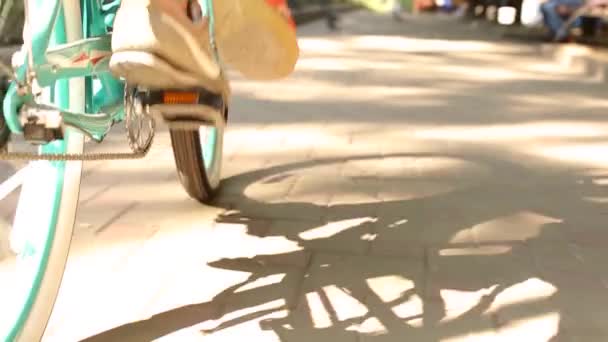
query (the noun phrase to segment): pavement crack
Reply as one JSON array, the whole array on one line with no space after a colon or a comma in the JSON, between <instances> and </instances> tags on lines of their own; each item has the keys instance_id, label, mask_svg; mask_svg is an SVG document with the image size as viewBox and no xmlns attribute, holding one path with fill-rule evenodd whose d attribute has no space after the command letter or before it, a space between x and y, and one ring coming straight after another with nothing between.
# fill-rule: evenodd
<instances>
[{"instance_id":1,"label":"pavement crack","mask_svg":"<svg viewBox=\"0 0 608 342\"><path fill-rule=\"evenodd\" d=\"M106 186L93 193L89 198L85 199L80 201L79 205L84 206L85 206L92 201L108 191L108 190L117 185L118 184L110 184Z\"/></svg>"},{"instance_id":2,"label":"pavement crack","mask_svg":"<svg viewBox=\"0 0 608 342\"><path fill-rule=\"evenodd\" d=\"M138 204L137 202L133 202L128 205L119 211L114 215L107 221L98 228L95 232L96 236L104 231L129 211L137 206Z\"/></svg>"}]
</instances>

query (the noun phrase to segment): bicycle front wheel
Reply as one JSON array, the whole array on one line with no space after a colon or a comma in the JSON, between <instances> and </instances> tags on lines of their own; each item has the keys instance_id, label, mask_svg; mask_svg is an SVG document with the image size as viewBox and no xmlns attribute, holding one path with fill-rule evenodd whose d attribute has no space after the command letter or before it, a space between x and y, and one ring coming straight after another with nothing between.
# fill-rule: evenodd
<instances>
[{"instance_id":1,"label":"bicycle front wheel","mask_svg":"<svg viewBox=\"0 0 608 342\"><path fill-rule=\"evenodd\" d=\"M78 200L82 162L54 162L38 161L27 164L2 185L9 186L13 182L16 190L4 197L2 202L3 210L10 206L12 201L17 203L14 215L5 215L3 228L8 236L8 243L3 244L9 251L4 250L0 265L0 281L3 285L0 296L2 303L0 325L8 324L1 329L1 341L38 341L42 337L57 296L68 255L73 229ZM49 144L40 149L42 154L49 153L82 153L84 139L80 133L70 132L66 139Z\"/></svg>"},{"instance_id":2,"label":"bicycle front wheel","mask_svg":"<svg viewBox=\"0 0 608 342\"><path fill-rule=\"evenodd\" d=\"M215 126L202 126L197 130L187 130L171 129L170 133L175 160L179 178L188 195L202 203L207 203L212 199L219 189L221 178L221 167L223 155L223 138L225 125L219 125Z\"/></svg>"},{"instance_id":3,"label":"bicycle front wheel","mask_svg":"<svg viewBox=\"0 0 608 342\"><path fill-rule=\"evenodd\" d=\"M1 212L0 240L5 240L0 245L0 301L2 305L0 311L0 341L39 341L43 336L57 296L68 256L77 208L82 170L82 161L35 161L26 164L8 163L2 165L2 182L0 186ZM45 89L43 99L60 107L78 111L84 111L85 88L83 79L57 81L53 88ZM56 25L64 30L55 30L54 43L59 44L81 39L82 33L79 0L64 0L63 5L63 15ZM84 149L84 135L73 130L66 130L63 140L56 140L37 149L39 154L82 154Z\"/></svg>"}]
</instances>

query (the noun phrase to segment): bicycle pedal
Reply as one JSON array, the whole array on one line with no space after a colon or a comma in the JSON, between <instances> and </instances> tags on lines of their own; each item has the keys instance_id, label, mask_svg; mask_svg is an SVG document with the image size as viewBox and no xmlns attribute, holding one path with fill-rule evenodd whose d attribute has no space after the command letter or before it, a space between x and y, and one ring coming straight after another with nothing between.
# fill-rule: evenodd
<instances>
[{"instance_id":1,"label":"bicycle pedal","mask_svg":"<svg viewBox=\"0 0 608 342\"><path fill-rule=\"evenodd\" d=\"M61 112L55 109L48 109L40 107L35 107L23 106L21 113L21 123L23 130L24 139L30 143L40 145L48 143L54 140L61 139L63 138L62 122L63 122Z\"/></svg>"},{"instance_id":2,"label":"bicycle pedal","mask_svg":"<svg viewBox=\"0 0 608 342\"><path fill-rule=\"evenodd\" d=\"M193 89L173 89L165 90L147 91L146 95L143 99L143 104L149 106L151 114L156 117L160 117L164 122L168 123L170 127L178 129L196 129L202 125L225 125L224 108L225 106L223 96L212 93L204 89L195 88Z\"/></svg>"}]
</instances>

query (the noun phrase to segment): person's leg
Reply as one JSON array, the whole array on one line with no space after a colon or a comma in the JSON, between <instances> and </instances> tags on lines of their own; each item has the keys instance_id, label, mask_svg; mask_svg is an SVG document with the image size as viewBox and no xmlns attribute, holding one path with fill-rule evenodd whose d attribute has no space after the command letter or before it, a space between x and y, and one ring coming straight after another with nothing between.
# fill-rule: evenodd
<instances>
[{"instance_id":1,"label":"person's leg","mask_svg":"<svg viewBox=\"0 0 608 342\"><path fill-rule=\"evenodd\" d=\"M543 19L546 26L550 31L553 37L555 36L563 24L563 20L557 11L558 4L553 0L551 0L546 2L541 5L541 11L543 15Z\"/></svg>"},{"instance_id":2,"label":"person's leg","mask_svg":"<svg viewBox=\"0 0 608 342\"><path fill-rule=\"evenodd\" d=\"M550 16L546 14L546 10L545 3L542 3L540 6L540 12L542 15L542 17L543 23L546 28L550 28L548 19L549 17Z\"/></svg>"},{"instance_id":3,"label":"person's leg","mask_svg":"<svg viewBox=\"0 0 608 342\"><path fill-rule=\"evenodd\" d=\"M220 69L215 60L209 44L208 26L205 21L194 22L187 14L188 0L123 0L115 20L112 45L114 54L109 65L115 75L125 78L128 82L151 87L205 86L211 90L219 90L225 86L220 74ZM271 7L263 0L215 0L214 4L215 30L215 38L222 61L238 70L246 77L259 80L276 79L287 76L293 69L298 57L298 52L295 30L279 11Z\"/></svg>"},{"instance_id":4,"label":"person's leg","mask_svg":"<svg viewBox=\"0 0 608 342\"><path fill-rule=\"evenodd\" d=\"M578 0L551 0L541 5L541 10L545 24L550 30L556 40L562 40L567 37L568 32L567 28L563 27L565 21L564 20L558 9L559 7L566 6L574 9L582 5L582 1Z\"/></svg>"}]
</instances>

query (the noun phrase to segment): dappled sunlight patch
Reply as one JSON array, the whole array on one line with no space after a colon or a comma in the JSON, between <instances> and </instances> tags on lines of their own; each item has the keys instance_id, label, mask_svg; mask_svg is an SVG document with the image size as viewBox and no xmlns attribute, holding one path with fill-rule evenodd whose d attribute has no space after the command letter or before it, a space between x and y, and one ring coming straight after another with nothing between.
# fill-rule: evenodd
<instances>
[{"instance_id":1,"label":"dappled sunlight patch","mask_svg":"<svg viewBox=\"0 0 608 342\"><path fill-rule=\"evenodd\" d=\"M354 83L348 86L337 86L334 82L314 80L301 80L295 79L288 83L277 83L267 84L262 87L256 82L243 81L234 83L232 88L234 93L253 97L260 100L281 101L298 101L325 100L335 102L345 101L350 102L358 102L378 100L396 96L403 96L415 98L422 96L430 96L438 94L441 90L421 87L400 86L362 85Z\"/></svg>"},{"instance_id":2,"label":"dappled sunlight patch","mask_svg":"<svg viewBox=\"0 0 608 342\"><path fill-rule=\"evenodd\" d=\"M397 274L387 274L387 275L365 279L367 284L381 302L385 303L393 314L401 319L405 325L418 328L422 327L422 321L421 317L424 311L423 301L416 289L416 284L413 280ZM380 315L371 320L366 320L361 327L361 332L368 334L373 334L382 333L382 324L378 325L377 320L382 321L391 321L391 318Z\"/></svg>"},{"instance_id":3,"label":"dappled sunlight patch","mask_svg":"<svg viewBox=\"0 0 608 342\"><path fill-rule=\"evenodd\" d=\"M389 50L405 52L457 52L461 53L480 52L503 53L515 52L522 53L522 47L513 45L476 41L458 41L438 39L430 39L412 38L400 36L359 35L361 36L353 36L343 39L344 44L352 49L379 50Z\"/></svg>"},{"instance_id":4,"label":"dappled sunlight patch","mask_svg":"<svg viewBox=\"0 0 608 342\"><path fill-rule=\"evenodd\" d=\"M351 71L358 67L353 63L345 63L349 60L342 59L322 58L300 58L297 65L297 70L316 71Z\"/></svg>"},{"instance_id":5,"label":"dappled sunlight patch","mask_svg":"<svg viewBox=\"0 0 608 342\"><path fill-rule=\"evenodd\" d=\"M486 168L482 164L463 159L444 157L422 157L416 159L414 167L419 174L423 177L452 176L462 176L466 175L468 176L475 175L476 177L489 175L491 171Z\"/></svg>"},{"instance_id":6,"label":"dappled sunlight patch","mask_svg":"<svg viewBox=\"0 0 608 342\"><path fill-rule=\"evenodd\" d=\"M499 338L492 327L484 329L476 329L468 333L462 334L458 334L454 336L451 336L441 340L441 342L480 342L495 341Z\"/></svg>"},{"instance_id":7,"label":"dappled sunlight patch","mask_svg":"<svg viewBox=\"0 0 608 342\"><path fill-rule=\"evenodd\" d=\"M433 67L432 71L438 73L444 77L450 75L455 79L466 81L474 81L486 83L493 82L506 82L537 81L541 80L548 81L568 80L571 76L549 73L541 74L523 69L512 68L506 69L499 65L493 66L488 64L483 66L472 64L456 64L452 65L446 64Z\"/></svg>"},{"instance_id":8,"label":"dappled sunlight patch","mask_svg":"<svg viewBox=\"0 0 608 342\"><path fill-rule=\"evenodd\" d=\"M353 177L365 175L374 176L380 179L384 182L389 182L399 180L418 180L423 181L427 179L437 177L468 178L472 175L478 176L485 176L489 174L489 170L481 164L469 161L463 159L437 156L419 156L413 154L410 156L388 156L383 158L362 160L356 159L346 162L345 169L345 175Z\"/></svg>"},{"instance_id":9,"label":"dappled sunlight patch","mask_svg":"<svg viewBox=\"0 0 608 342\"><path fill-rule=\"evenodd\" d=\"M389 335L390 333L389 329L376 317L371 317L365 319L361 324L359 328L357 329L359 333L372 336Z\"/></svg>"},{"instance_id":10,"label":"dappled sunlight patch","mask_svg":"<svg viewBox=\"0 0 608 342\"><path fill-rule=\"evenodd\" d=\"M577 110L585 108L592 108L596 109L601 108L608 108L608 99L593 97L587 94L564 92L554 92L550 95L552 96L531 94L523 94L511 95L512 100L518 102L529 105L559 107L562 111L565 103L570 106L576 106ZM572 123L575 124L580 124L580 121ZM559 101L555 100L559 97Z\"/></svg>"},{"instance_id":11,"label":"dappled sunlight patch","mask_svg":"<svg viewBox=\"0 0 608 342\"><path fill-rule=\"evenodd\" d=\"M596 195L589 195L580 197L582 200L590 203L594 203L603 204L608 203L608 196L602 196L608 185L608 178L606 173L603 169L599 171L591 171L581 173L586 177L588 177L591 179L582 179L577 181L578 185L587 186L591 185L597 190Z\"/></svg>"},{"instance_id":12,"label":"dappled sunlight patch","mask_svg":"<svg viewBox=\"0 0 608 342\"><path fill-rule=\"evenodd\" d=\"M608 185L608 178L604 176L605 177L599 177L591 180L591 183L595 185L604 186Z\"/></svg>"},{"instance_id":13,"label":"dappled sunlight patch","mask_svg":"<svg viewBox=\"0 0 608 342\"><path fill-rule=\"evenodd\" d=\"M447 248L439 250L439 255L444 257L457 256L480 256L487 255L485 256L496 255L504 255L512 251L512 246L506 245L484 245L484 246L464 248Z\"/></svg>"},{"instance_id":14,"label":"dappled sunlight patch","mask_svg":"<svg viewBox=\"0 0 608 342\"><path fill-rule=\"evenodd\" d=\"M135 202L139 204L169 203L182 202L188 198L177 179L177 174L163 178L172 178L171 180L157 181L152 180L144 181L137 181L134 177L119 184L115 183L114 185L120 185L111 187L104 191L103 190L93 194L87 198L85 202L81 201L82 211L85 212L102 209L106 205L110 205L113 207L124 207L129 204ZM158 194L162 194L162 196L150 196L151 193ZM98 211L92 214L99 214ZM96 208L87 208L91 206ZM82 184L86 187L88 185Z\"/></svg>"},{"instance_id":15,"label":"dappled sunlight patch","mask_svg":"<svg viewBox=\"0 0 608 342\"><path fill-rule=\"evenodd\" d=\"M584 201L592 203L604 204L608 204L608 197L594 197L586 196L581 199Z\"/></svg>"},{"instance_id":16,"label":"dappled sunlight patch","mask_svg":"<svg viewBox=\"0 0 608 342\"><path fill-rule=\"evenodd\" d=\"M299 237L304 240L326 239L339 234L350 229L354 228L366 223L374 222L378 219L370 217L363 217L361 218L355 218L333 222L330 222L323 226L314 228L303 232L299 234Z\"/></svg>"},{"instance_id":17,"label":"dappled sunlight patch","mask_svg":"<svg viewBox=\"0 0 608 342\"><path fill-rule=\"evenodd\" d=\"M499 335L507 340L514 341L518 340L535 341L550 341L553 337L557 335L560 330L560 312L548 312L542 314L534 315L511 321L499 328Z\"/></svg>"},{"instance_id":18,"label":"dappled sunlight patch","mask_svg":"<svg viewBox=\"0 0 608 342\"><path fill-rule=\"evenodd\" d=\"M523 210L512 214L500 217L475 225L472 229L478 241L483 242L522 241L530 240L540 236L549 224L564 222L561 219L550 217L526 210Z\"/></svg>"},{"instance_id":19,"label":"dappled sunlight patch","mask_svg":"<svg viewBox=\"0 0 608 342\"><path fill-rule=\"evenodd\" d=\"M335 285L327 285L313 292L308 292L305 296L309 310L310 317L314 327L318 329L331 327L341 321L363 317L369 311L365 304L361 302Z\"/></svg>"},{"instance_id":20,"label":"dappled sunlight patch","mask_svg":"<svg viewBox=\"0 0 608 342\"><path fill-rule=\"evenodd\" d=\"M574 144L576 143L559 145L555 144L533 148L529 152L533 153L533 154L557 161L572 164L578 167L608 167L608 146L608 142L600 142L596 143Z\"/></svg>"},{"instance_id":21,"label":"dappled sunlight patch","mask_svg":"<svg viewBox=\"0 0 608 342\"><path fill-rule=\"evenodd\" d=\"M344 51L345 47L344 43L338 40L316 37L318 38L308 37L303 37L298 39L298 44L301 50L308 50L319 53L339 53Z\"/></svg>"},{"instance_id":22,"label":"dappled sunlight patch","mask_svg":"<svg viewBox=\"0 0 608 342\"><path fill-rule=\"evenodd\" d=\"M558 288L554 285L538 278L530 278L503 290L496 295L488 312L499 312L504 309L514 308L519 305L524 305L538 303L543 306L543 301L552 297L558 293Z\"/></svg>"},{"instance_id":23,"label":"dappled sunlight patch","mask_svg":"<svg viewBox=\"0 0 608 342\"><path fill-rule=\"evenodd\" d=\"M231 323L225 328L217 328L216 330L209 328L212 324L199 324L195 327L201 328L205 332L204 341L235 341L235 336L238 336L237 341L245 337L251 337L252 340L261 339L264 341L280 341L277 335L272 329L264 329L261 321L270 321L284 318L288 316L288 312L286 308L286 303L284 299L278 299L261 304L249 305L229 304L228 312L219 319L213 322L216 327L221 327L225 323Z\"/></svg>"},{"instance_id":24,"label":"dappled sunlight patch","mask_svg":"<svg viewBox=\"0 0 608 342\"><path fill-rule=\"evenodd\" d=\"M3 272L2 267L6 265L5 262L14 255L10 247L10 239L11 227L12 225L3 218L0 218L0 272Z\"/></svg>"},{"instance_id":25,"label":"dappled sunlight patch","mask_svg":"<svg viewBox=\"0 0 608 342\"><path fill-rule=\"evenodd\" d=\"M442 322L450 321L458 318L475 307L486 297L493 293L498 285L492 285L486 288L480 288L476 290L464 290L445 288L439 290L439 297L442 302L445 309L446 315L442 318Z\"/></svg>"},{"instance_id":26,"label":"dappled sunlight patch","mask_svg":"<svg viewBox=\"0 0 608 342\"><path fill-rule=\"evenodd\" d=\"M237 185L232 192L236 193L238 195L244 194L248 198L261 202L268 203L279 203L284 202L284 199L288 194L296 179L296 177L285 175L284 179L279 179L272 183L257 182L249 185L244 189Z\"/></svg>"},{"instance_id":27,"label":"dappled sunlight patch","mask_svg":"<svg viewBox=\"0 0 608 342\"><path fill-rule=\"evenodd\" d=\"M159 229L130 226L117 226L106 233L123 234L123 239L115 242L109 239L98 238L92 243L88 241L88 246L92 247L87 255L83 255L82 250L75 255L71 254L61 291L68 296L60 296L56 316L60 321L71 322L92 331L103 331L111 327L142 318L137 315L154 304L160 291L172 283L179 274L189 273L188 282L193 282L198 279L204 268L206 246L213 238L210 230L190 228L191 229L178 229L166 227ZM107 320L90 320L91 315L111 313ZM73 313L73 308L78 306L84 300L90 303L88 307ZM217 279L216 274L210 273L208 269L204 269L205 276ZM127 232L136 237L132 239L124 239ZM120 310L116 311L116 302L125 306ZM198 264L198 268L193 267L191 260ZM90 297L91 293L101 294ZM168 276L159 277L160 273Z\"/></svg>"},{"instance_id":28,"label":"dappled sunlight patch","mask_svg":"<svg viewBox=\"0 0 608 342\"><path fill-rule=\"evenodd\" d=\"M125 230L119 234L105 233L92 244L89 236L89 239L79 236L73 243L71 247L69 263L70 267L81 268L86 266L94 269L99 268L99 264L112 264L115 258L120 258L129 253L130 250L136 249L142 246L144 241L141 236L141 230L122 225L117 225L111 230L118 229Z\"/></svg>"},{"instance_id":29,"label":"dappled sunlight patch","mask_svg":"<svg viewBox=\"0 0 608 342\"><path fill-rule=\"evenodd\" d=\"M258 288L262 288L273 285L278 284L282 282L286 275L285 273L277 273L267 276L258 278L238 288L234 293L240 293L250 291Z\"/></svg>"},{"instance_id":30,"label":"dappled sunlight patch","mask_svg":"<svg viewBox=\"0 0 608 342\"><path fill-rule=\"evenodd\" d=\"M436 70L442 72L456 74L461 78L472 80L481 80L486 82L495 81L518 80L530 75L515 71L497 67L496 68L484 67L478 66L474 68L470 66L444 65L436 66Z\"/></svg>"},{"instance_id":31,"label":"dappled sunlight patch","mask_svg":"<svg viewBox=\"0 0 608 342\"><path fill-rule=\"evenodd\" d=\"M194 327L187 327L189 328L180 329L169 334L163 336L154 340L156 342L165 342L188 341L199 341L205 339L205 333Z\"/></svg>"},{"instance_id":32,"label":"dappled sunlight patch","mask_svg":"<svg viewBox=\"0 0 608 342\"><path fill-rule=\"evenodd\" d=\"M299 178L291 189L287 200L297 202L299 201L304 202L313 203L325 207L329 202L333 193L339 190L338 185L334 178L326 177L317 180L318 176L310 176L306 175Z\"/></svg>"},{"instance_id":33,"label":"dappled sunlight patch","mask_svg":"<svg viewBox=\"0 0 608 342\"><path fill-rule=\"evenodd\" d=\"M404 294L406 291L415 289L415 284L412 280L396 274L389 274L382 276L369 278L364 281L384 303L388 303L409 298L403 298ZM411 297L417 297L416 295Z\"/></svg>"},{"instance_id":34,"label":"dappled sunlight patch","mask_svg":"<svg viewBox=\"0 0 608 342\"><path fill-rule=\"evenodd\" d=\"M419 139L429 139L482 142L505 142L512 143L515 141L530 141L551 138L561 138L565 139L572 138L602 137L608 135L608 125L592 121L537 121L534 122L507 124L482 125L462 126L445 126L441 128L430 127L426 128L421 128L412 135Z\"/></svg>"},{"instance_id":35,"label":"dappled sunlight patch","mask_svg":"<svg viewBox=\"0 0 608 342\"><path fill-rule=\"evenodd\" d=\"M407 180L403 178L397 181L389 181L381 183L379 190L379 196L382 200L387 201L412 200L416 199L429 198L435 196L444 195L462 188L462 185L454 184L453 180L448 181L442 180L424 180L423 176L420 180L413 179L411 180ZM401 222L397 227L405 226L408 222Z\"/></svg>"},{"instance_id":36,"label":"dappled sunlight patch","mask_svg":"<svg viewBox=\"0 0 608 342\"><path fill-rule=\"evenodd\" d=\"M77 233L73 239L70 255L70 264L80 267L87 265L102 264L111 265L113 259L122 257L124 253L128 253L138 249L151 240L160 239L172 246L171 241L181 241L187 236L191 235L194 229L200 234L204 235L212 232L213 218L222 211L190 202L199 209L190 208L181 201L177 201L173 207L161 202L168 199L165 197L158 200L158 208L153 208L149 203L141 206L127 206L128 211L124 212L113 207L108 216L100 217L100 213L95 214L91 208L83 207L78 215L75 229ZM110 211L102 206L96 206L95 209L104 212ZM182 242L175 242L175 246L183 246Z\"/></svg>"},{"instance_id":37,"label":"dappled sunlight patch","mask_svg":"<svg viewBox=\"0 0 608 342\"><path fill-rule=\"evenodd\" d=\"M359 127L363 124L355 123L345 123L336 127L325 126L324 129L320 129L318 124L296 123L298 124L276 126L275 130L281 133L281 145L292 147L308 147L312 145L316 147L326 145L343 144L347 142L347 137L344 136L344 132L354 127ZM268 131L274 130L272 126L268 128Z\"/></svg>"},{"instance_id":38,"label":"dappled sunlight patch","mask_svg":"<svg viewBox=\"0 0 608 342\"><path fill-rule=\"evenodd\" d=\"M281 236L259 237L248 234L248 224L230 223L215 223L213 238L213 244L209 248L208 254L212 256L217 260L225 258L253 258L258 255L273 255L299 251L303 249L297 242L290 240L287 237Z\"/></svg>"},{"instance_id":39,"label":"dappled sunlight patch","mask_svg":"<svg viewBox=\"0 0 608 342\"><path fill-rule=\"evenodd\" d=\"M326 309L323 301L320 296L319 292L310 292L305 295L311 319L313 323L313 327L317 329L330 328L333 324L332 320Z\"/></svg>"},{"instance_id":40,"label":"dappled sunlight patch","mask_svg":"<svg viewBox=\"0 0 608 342\"><path fill-rule=\"evenodd\" d=\"M380 59L376 60L371 63L368 59L356 58L320 58L304 57L299 60L297 67L297 70L315 71L352 71L354 72L366 70L372 70L376 72L383 70L399 70L404 68L404 62L391 61L387 61Z\"/></svg>"},{"instance_id":41,"label":"dappled sunlight patch","mask_svg":"<svg viewBox=\"0 0 608 342\"><path fill-rule=\"evenodd\" d=\"M300 61L315 58L320 58L324 59L329 58L335 60L346 61L350 60L361 61L368 61L368 64L373 66L377 61L401 64L402 68L415 64L426 70L432 70L432 67L437 64L444 63L453 57L449 55L439 54L407 54L397 51L374 51L373 54L374 58L372 63L370 63L369 56L369 52L365 51L345 51L337 53L318 51L306 51L306 53L300 57Z\"/></svg>"},{"instance_id":42,"label":"dappled sunlight patch","mask_svg":"<svg viewBox=\"0 0 608 342\"><path fill-rule=\"evenodd\" d=\"M226 136L227 144L234 144L229 147L237 150L239 160L247 159L249 156L266 160L271 159L285 155L293 155L293 152L312 147L319 149L330 147L343 146L348 144L348 139L344 135L344 131L352 127L359 127L359 124L344 124L336 128L326 127L320 130L319 125L313 125L302 123L298 125L277 125L269 126L264 129L237 127L229 130ZM303 156L300 160L305 160Z\"/></svg>"},{"instance_id":43,"label":"dappled sunlight patch","mask_svg":"<svg viewBox=\"0 0 608 342\"><path fill-rule=\"evenodd\" d=\"M527 61L525 64L521 62L520 67L529 72L555 75L556 74L567 75L571 77L580 74L580 71L569 67L565 68L563 66L556 63L552 60L548 60L547 62L537 62Z\"/></svg>"}]
</instances>

